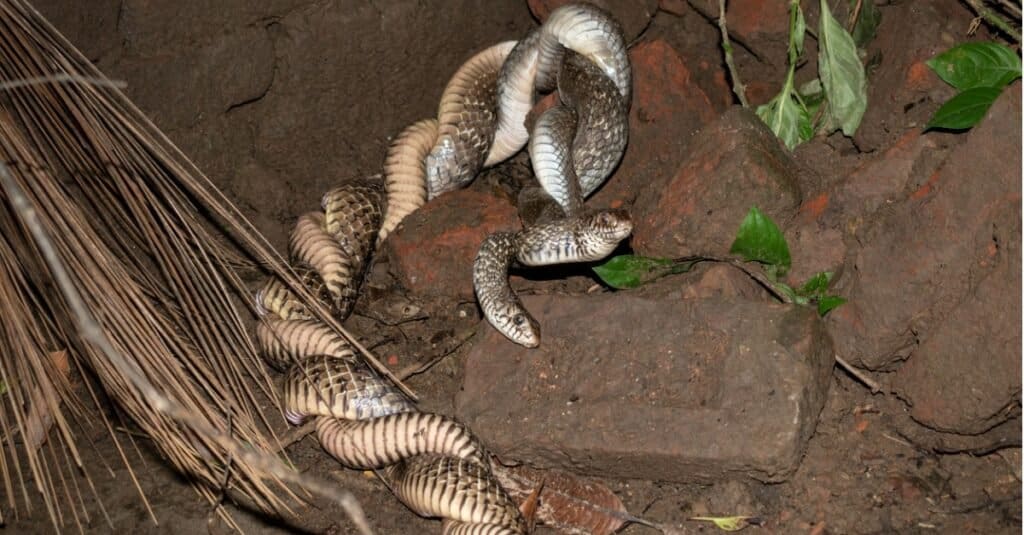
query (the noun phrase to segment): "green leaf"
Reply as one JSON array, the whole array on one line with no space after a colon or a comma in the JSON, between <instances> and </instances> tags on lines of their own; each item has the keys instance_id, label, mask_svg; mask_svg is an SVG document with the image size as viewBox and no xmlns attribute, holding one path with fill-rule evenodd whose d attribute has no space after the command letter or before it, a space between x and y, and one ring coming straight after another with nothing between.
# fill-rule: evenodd
<instances>
[{"instance_id":1,"label":"green leaf","mask_svg":"<svg viewBox=\"0 0 1024 535\"><path fill-rule=\"evenodd\" d=\"M934 70L939 77L954 87L962 91L974 88L985 87L1001 88L1021 76L1021 60L1013 50L1001 44L989 42L974 42L959 45L928 60L926 64Z\"/></svg>"},{"instance_id":2,"label":"green leaf","mask_svg":"<svg viewBox=\"0 0 1024 535\"><path fill-rule=\"evenodd\" d=\"M676 262L670 259L650 258L633 255L621 255L612 258L600 265L592 267L603 282L616 289L626 289L638 287L647 282L669 274L682 273L688 271L696 261Z\"/></svg>"},{"instance_id":3,"label":"green leaf","mask_svg":"<svg viewBox=\"0 0 1024 535\"><path fill-rule=\"evenodd\" d=\"M829 112L847 136L852 136L861 122L867 103L866 77L852 37L832 15L826 0L820 0L821 10L819 36L819 55L818 60L819 72L829 105Z\"/></svg>"},{"instance_id":4,"label":"green leaf","mask_svg":"<svg viewBox=\"0 0 1024 535\"><path fill-rule=\"evenodd\" d=\"M801 295L808 297L822 295L828 288L828 286L833 276L832 272L824 271L826 272L819 272L806 281L797 291Z\"/></svg>"},{"instance_id":5,"label":"green leaf","mask_svg":"<svg viewBox=\"0 0 1024 535\"><path fill-rule=\"evenodd\" d=\"M817 309L820 316L824 316L829 312L839 306L847 302L845 298L838 296L830 296L832 295L822 297L818 300Z\"/></svg>"},{"instance_id":6,"label":"green leaf","mask_svg":"<svg viewBox=\"0 0 1024 535\"><path fill-rule=\"evenodd\" d=\"M790 267L791 259L786 241L782 233L773 221L753 206L742 222L729 253L738 254L748 261L758 261L776 267L778 275L782 275Z\"/></svg>"},{"instance_id":7,"label":"green leaf","mask_svg":"<svg viewBox=\"0 0 1024 535\"><path fill-rule=\"evenodd\" d=\"M976 87L962 92L950 99L938 109L927 125L926 129L938 128L958 130L971 128L981 120L1001 92L1003 88L989 87Z\"/></svg>"},{"instance_id":8,"label":"green leaf","mask_svg":"<svg viewBox=\"0 0 1024 535\"><path fill-rule=\"evenodd\" d=\"M784 144L791 150L802 142L810 139L813 135L813 129L811 123L811 116L806 108L787 91L785 94L781 93L767 103L760 106L756 109L756 113Z\"/></svg>"},{"instance_id":9,"label":"green leaf","mask_svg":"<svg viewBox=\"0 0 1024 535\"><path fill-rule=\"evenodd\" d=\"M796 19L791 38L793 42L796 54L796 57L791 57L789 62L794 63L802 53L806 29L806 22L802 10L798 3L795 7L796 11Z\"/></svg>"},{"instance_id":10,"label":"green leaf","mask_svg":"<svg viewBox=\"0 0 1024 535\"><path fill-rule=\"evenodd\" d=\"M856 21L851 35L857 48L863 48L875 37L877 28L881 20L881 14L872 0L861 1L861 7L860 12ZM850 0L851 9L857 4L858 0Z\"/></svg>"}]
</instances>

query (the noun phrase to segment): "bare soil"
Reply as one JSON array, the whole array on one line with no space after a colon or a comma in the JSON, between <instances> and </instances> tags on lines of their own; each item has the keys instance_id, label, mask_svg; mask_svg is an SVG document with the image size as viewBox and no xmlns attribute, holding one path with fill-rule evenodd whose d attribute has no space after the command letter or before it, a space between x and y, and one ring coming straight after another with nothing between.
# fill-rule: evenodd
<instances>
[{"instance_id":1,"label":"bare soil","mask_svg":"<svg viewBox=\"0 0 1024 535\"><path fill-rule=\"evenodd\" d=\"M321 193L344 178L378 173L389 138L413 121L432 116L448 76L475 51L501 40L518 38L536 24L524 0L498 2L385 0L335 3L304 0L151 2L133 0L39 1L39 9L111 77L128 82L127 94L197 162L271 241L283 251L296 216L317 206ZM751 481L724 481L710 485L670 485L645 480L605 480L633 513L662 523L684 525L686 532L717 532L715 528L685 519L702 515L755 515L764 519L763 533L1019 533L1021 522L1020 447L979 454L939 454L911 443L899 432L909 407L895 396L873 395L860 383L837 368L826 405L798 472L786 483L766 485ZM401 294L385 268L375 271L349 326L397 371L445 356L435 366L407 381L423 399L422 408L450 414L459 385L465 347L459 344L481 319L474 303L424 302ZM118 429L121 440L134 439L125 451L159 524L153 522L105 429L86 425L81 433L95 444L82 452L114 529L110 530L94 500L88 533L227 533L228 529L184 481L156 459L146 439ZM288 448L289 458L298 468L335 480L356 495L378 533L436 533L441 525L408 512L375 478L340 467L309 436ZM838 135L814 140L796 151L796 159L822 177L821 191L885 151L920 117L907 113L864 125L864 147ZM658 13L639 39L662 38L678 50L716 65L721 61L716 27L696 13ZM234 505L228 506L247 533L355 533L341 510L314 497L312 506L286 522L265 518ZM961 40L973 17L955 0L942 0L943 10L925 9L917 25L960 29L949 40ZM779 65L757 60L741 49L737 60L751 84L777 87ZM52 532L44 511L9 523L14 533ZM524 163L521 157L481 179L492 190L513 179ZM908 29L905 37L879 36L883 55L898 55L901 42L913 40ZM576 275L565 282L540 281L584 292L594 281ZM693 72L700 85L715 88L712 70ZM883 17L903 3L880 3ZM631 525L623 533L647 533L650 529ZM728 94L714 94L716 102L728 101ZM960 143L952 135L942 146ZM896 88L873 87L874 94ZM902 83L884 79L870 83Z\"/></svg>"}]
</instances>

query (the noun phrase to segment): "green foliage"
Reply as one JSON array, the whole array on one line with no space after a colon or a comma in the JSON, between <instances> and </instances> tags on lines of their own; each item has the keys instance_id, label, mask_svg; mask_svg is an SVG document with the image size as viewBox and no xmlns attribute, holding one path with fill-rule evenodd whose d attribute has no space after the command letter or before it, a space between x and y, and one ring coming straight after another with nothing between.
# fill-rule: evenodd
<instances>
[{"instance_id":1,"label":"green foliage","mask_svg":"<svg viewBox=\"0 0 1024 535\"><path fill-rule=\"evenodd\" d=\"M777 280L790 268L791 258L785 237L776 224L756 207L752 207L742 222L729 252L749 261L756 261L763 264L768 279L767 284L787 301L805 306L815 304L819 314L823 316L846 301L843 297L827 294L833 275L830 271L817 273L796 289ZM648 258L634 255L622 255L611 258L593 269L603 282L616 289L628 289L637 287L666 275L687 272L701 258L681 259Z\"/></svg>"},{"instance_id":2,"label":"green foliage","mask_svg":"<svg viewBox=\"0 0 1024 535\"><path fill-rule=\"evenodd\" d=\"M861 10L854 25L851 35L857 47L862 48L868 44L874 37L881 19L881 15L873 1L860 1ZM855 7L859 0L850 0L851 9Z\"/></svg>"},{"instance_id":3,"label":"green foliage","mask_svg":"<svg viewBox=\"0 0 1024 535\"><path fill-rule=\"evenodd\" d=\"M687 272L696 261L682 261L678 262L670 259L650 258L633 255L621 255L612 258L593 269L603 282L616 289L627 289L636 287L666 275Z\"/></svg>"},{"instance_id":4,"label":"green foliage","mask_svg":"<svg viewBox=\"0 0 1024 535\"><path fill-rule=\"evenodd\" d=\"M818 58L819 74L825 92L829 114L845 135L852 136L859 126L867 105L867 92L866 79L863 65L860 61L853 38L831 14L826 0L820 0L821 10L819 37L819 53Z\"/></svg>"},{"instance_id":5,"label":"green foliage","mask_svg":"<svg viewBox=\"0 0 1024 535\"><path fill-rule=\"evenodd\" d=\"M1002 93L1002 88L986 87L976 87L961 92L942 105L936 112L927 124L927 129L938 128L957 130L968 129L980 122L996 99Z\"/></svg>"},{"instance_id":6,"label":"green foliage","mask_svg":"<svg viewBox=\"0 0 1024 535\"><path fill-rule=\"evenodd\" d=\"M937 128L963 130L971 128L981 120L1006 86L1021 76L1021 60L1013 50L1001 44L988 42L976 42L959 45L930 59L927 63L943 80L961 92L942 105L928 123L927 129Z\"/></svg>"},{"instance_id":7,"label":"green foliage","mask_svg":"<svg viewBox=\"0 0 1024 535\"><path fill-rule=\"evenodd\" d=\"M934 70L939 77L955 88L962 91L982 87L1002 88L1021 76L1021 60L1013 50L1001 44L990 42L973 42L959 45L928 60L926 64Z\"/></svg>"},{"instance_id":8,"label":"green foliage","mask_svg":"<svg viewBox=\"0 0 1024 535\"><path fill-rule=\"evenodd\" d=\"M729 252L738 255L748 261L756 261L766 264L778 275L782 275L790 268L791 258L787 243L781 231L774 222L755 207L752 207L742 222Z\"/></svg>"},{"instance_id":9,"label":"green foliage","mask_svg":"<svg viewBox=\"0 0 1024 535\"><path fill-rule=\"evenodd\" d=\"M812 138L816 130L830 132L840 127L847 136L853 135L860 123L867 105L866 76L858 55L856 41L830 13L826 0L821 0L822 12L818 37L819 45L818 61L820 78L815 80L816 90L794 90L794 77L796 66L803 51L806 23L799 1L790 0L790 15L789 65L786 79L781 90L773 99L757 108L756 113L783 142L790 149ZM873 36L880 16L872 4L868 9L862 8L857 22L860 26L860 38L865 42ZM822 117L815 125L815 117Z\"/></svg>"}]
</instances>

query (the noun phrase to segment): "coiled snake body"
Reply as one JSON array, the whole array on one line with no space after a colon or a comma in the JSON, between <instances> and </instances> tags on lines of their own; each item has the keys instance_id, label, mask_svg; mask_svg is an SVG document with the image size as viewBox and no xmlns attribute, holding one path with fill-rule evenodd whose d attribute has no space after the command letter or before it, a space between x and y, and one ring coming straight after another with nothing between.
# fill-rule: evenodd
<instances>
[{"instance_id":1,"label":"coiled snake body","mask_svg":"<svg viewBox=\"0 0 1024 535\"><path fill-rule=\"evenodd\" d=\"M588 4L570 4L554 10L547 21L522 40L500 43L474 56L453 75L440 102L438 118L415 122L394 139L384 163L384 178L352 181L323 195L320 212L301 215L291 236L290 254L303 285L340 320L352 310L372 250L410 213L434 197L469 183L481 169L509 158L530 142L529 151L538 180L564 213L515 233L498 233L484 240L473 266L474 286L487 321L513 341L532 347L539 344L539 327L517 299L507 281L508 267L594 261L607 256L633 229L628 214L619 210L590 210L583 207L584 198L598 188L618 163L626 143L631 74L621 31L611 16ZM270 365L287 372L284 384L285 415L293 425L313 416L320 444L346 467L378 470L394 494L417 514L444 518L443 531L450 534L523 534L527 528L521 512L491 473L489 457L479 440L463 425L445 416L419 412L403 392L367 365L342 335L320 321L282 281L274 278L257 292L257 338ZM539 92L558 87L561 102L541 115L529 133L525 122Z\"/></svg>"}]
</instances>

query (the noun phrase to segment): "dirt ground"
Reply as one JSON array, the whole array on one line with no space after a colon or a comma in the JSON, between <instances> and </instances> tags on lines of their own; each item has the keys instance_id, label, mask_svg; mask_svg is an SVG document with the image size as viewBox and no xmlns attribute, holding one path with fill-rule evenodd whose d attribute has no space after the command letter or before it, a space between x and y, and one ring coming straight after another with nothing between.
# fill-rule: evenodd
<instances>
[{"instance_id":1,"label":"dirt ground","mask_svg":"<svg viewBox=\"0 0 1024 535\"><path fill-rule=\"evenodd\" d=\"M385 0L335 3L304 0L154 2L134 0L99 0L88 2L39 1L38 8L112 78L127 81L127 93L212 178L274 244L285 251L287 234L298 215L316 207L322 192L344 178L378 173L388 140L412 121L432 116L447 78L471 53L500 40L517 39L537 23L524 0L498 2ZM747 532L824 534L939 533L1013 533L1021 529L1021 449L1014 448L943 454L907 439L909 404L895 395L874 394L849 375L837 368L816 430L797 473L784 483L767 485L747 480L685 485L638 480L605 480L632 513L694 533L713 533L716 528L686 519L702 515L754 515L765 522ZM398 291L399 281L380 263L348 326L398 370L446 355L437 365L407 381L423 399L423 409L452 414L467 345L460 342L481 319L473 300L433 300ZM225 533L229 531L181 478L162 465L142 437L133 437L139 447L126 450L159 524L152 523L104 428L86 426L84 432L96 447L83 448L86 462L108 467L93 472L97 492L118 533ZM795 160L818 179L804 194L805 202L893 152L908 130L920 127L949 91L936 83L918 91L914 105L881 97L854 141L835 134L809 142L795 151ZM662 2L663 8L645 24L635 23L638 42L664 41L686 58L698 58L688 80L710 97L708 115L716 118L733 100L719 77L721 57L716 27L684 2ZM290 447L288 454L298 468L332 479L356 495L378 533L437 533L441 524L414 516L374 478L339 467L309 436ZM743 31L748 21L736 13L737 30L751 48L763 42L761 60L740 48L737 58L756 102L769 99L781 79L784 56L769 57L778 36L768 24ZM248 533L356 533L340 510L315 498L313 506L286 524L228 506ZM973 16L956 0L941 0L941 8L913 9L917 28L936 29L928 46L961 42ZM891 62L927 47L915 33L882 28L872 51ZM474 187L487 192L522 185L523 155L480 178ZM584 291L595 282L583 272L569 272L571 279L533 281L542 291ZM913 165L929 166L927 154L948 154L965 141L954 134L937 134ZM900 94L904 76L884 77L884 69L868 81L873 95ZM16 533L52 532L43 512L7 524ZM896 20L912 2L876 2L883 16ZM111 532L95 507L89 533ZM650 528L630 525L623 533L648 533ZM868 365L887 378L892 367ZM1010 412L1019 414L1019 385ZM750 2L766 9L784 2Z\"/></svg>"}]
</instances>

